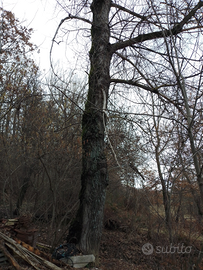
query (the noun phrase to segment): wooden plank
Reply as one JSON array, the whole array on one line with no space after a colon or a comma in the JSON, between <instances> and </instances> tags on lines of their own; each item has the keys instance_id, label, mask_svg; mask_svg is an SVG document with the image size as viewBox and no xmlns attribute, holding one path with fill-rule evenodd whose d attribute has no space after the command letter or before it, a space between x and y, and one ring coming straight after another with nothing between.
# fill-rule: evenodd
<instances>
[{"instance_id":1,"label":"wooden plank","mask_svg":"<svg viewBox=\"0 0 203 270\"><path fill-rule=\"evenodd\" d=\"M37 270L41 270L42 269L38 268L37 263L30 260L28 256L25 254L24 254L17 249L16 247L9 243L5 243L9 248L13 250L16 254L27 262Z\"/></svg>"},{"instance_id":2,"label":"wooden plank","mask_svg":"<svg viewBox=\"0 0 203 270\"><path fill-rule=\"evenodd\" d=\"M8 251L1 242L0 244L0 248L8 259L11 264L15 267L15 269L19 270L23 270L23 268L19 265L15 259Z\"/></svg>"},{"instance_id":3,"label":"wooden plank","mask_svg":"<svg viewBox=\"0 0 203 270\"><path fill-rule=\"evenodd\" d=\"M62 269L52 263L29 251L25 248L12 239L0 232L0 237L3 238L6 242L5 244L10 247L13 251L29 263L37 270L40 270L36 264L36 262L42 264L52 270L62 270ZM35 262L34 262L30 259L35 259Z\"/></svg>"}]
</instances>

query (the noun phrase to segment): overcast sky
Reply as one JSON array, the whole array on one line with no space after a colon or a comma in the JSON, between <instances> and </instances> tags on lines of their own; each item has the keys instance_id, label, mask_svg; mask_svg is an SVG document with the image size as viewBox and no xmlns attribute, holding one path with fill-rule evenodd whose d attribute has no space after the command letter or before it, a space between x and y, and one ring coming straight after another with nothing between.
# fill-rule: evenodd
<instances>
[{"instance_id":1,"label":"overcast sky","mask_svg":"<svg viewBox=\"0 0 203 270\"><path fill-rule=\"evenodd\" d=\"M33 43L39 47L39 53L35 55L37 56L36 63L40 66L41 70L48 70L50 66L49 57L49 53L52 39L54 35L56 29L63 15L57 11L56 6L56 0L1 0L1 6L7 10L12 11L22 24L28 28L33 28L34 32L31 40ZM62 53L58 55L58 60L63 57Z\"/></svg>"}]
</instances>

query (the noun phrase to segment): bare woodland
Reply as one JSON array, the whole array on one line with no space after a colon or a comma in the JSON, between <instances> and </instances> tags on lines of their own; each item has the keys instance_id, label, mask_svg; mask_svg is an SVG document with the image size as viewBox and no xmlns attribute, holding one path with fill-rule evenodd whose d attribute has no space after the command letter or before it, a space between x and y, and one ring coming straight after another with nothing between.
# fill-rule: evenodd
<instances>
[{"instance_id":1,"label":"bare woodland","mask_svg":"<svg viewBox=\"0 0 203 270\"><path fill-rule=\"evenodd\" d=\"M32 52L38 48L29 42L32 31L23 27L11 12L2 9L0 53L1 57L0 70L0 132L0 197L2 217L10 217L29 213L34 220L48 226L50 233L50 245L56 245L63 239L76 244L87 254L94 254L98 266L101 239L104 228L117 229L122 226L136 232L144 228L150 240L162 233L169 243L178 243L182 232L192 242L191 232L195 227L196 240L201 237L203 212L203 121L202 54L203 50L202 23L203 1L139 1L135 3L128 1L95 0L91 1L62 1L57 1L61 14L65 14L54 33L50 53L52 72L46 79L42 79L40 71L32 59ZM68 47L73 48L85 79L80 79L71 73L58 72L54 67L52 52L55 46L60 46L60 40L66 40ZM122 217L118 218L120 212Z\"/></svg>"}]
</instances>

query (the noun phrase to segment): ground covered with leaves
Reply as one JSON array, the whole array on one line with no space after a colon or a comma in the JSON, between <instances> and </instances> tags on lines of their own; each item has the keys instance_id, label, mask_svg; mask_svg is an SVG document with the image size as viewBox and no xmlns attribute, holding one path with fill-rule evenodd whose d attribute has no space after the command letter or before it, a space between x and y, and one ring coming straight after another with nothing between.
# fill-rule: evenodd
<instances>
[{"instance_id":1,"label":"ground covered with leaves","mask_svg":"<svg viewBox=\"0 0 203 270\"><path fill-rule=\"evenodd\" d=\"M133 213L119 209L114 207L105 209L104 226L100 249L100 265L96 267L90 266L80 269L103 270L117 270L121 269L130 270L147 270L176 270L203 269L203 265L202 261L203 255L203 249L201 245L202 241L202 229L201 224L195 225L194 220L188 221L183 224L179 223L180 230L176 229L176 236L172 245L169 240L167 230L164 231L163 222L161 223L153 217L150 222L154 224L152 229L147 222L147 218L142 215L140 219L137 213L137 219L133 219ZM56 229L50 230L49 222L44 223L34 221L26 222L26 226L30 228L36 228L38 233L37 246L40 250L40 244L45 247L44 251L47 255L52 256L54 248L64 243L65 237L67 233L67 225L64 225L64 231L62 227L56 231L62 233L63 237L58 239L58 244L51 245ZM12 222L7 225L4 220L0 231L12 237L13 226ZM34 268L21 259L15 257L21 267L21 270L30 270ZM0 269L10 270L15 269L9 263L4 266L0 267ZM61 265L60 269L74 269L68 266ZM19 220L23 225L28 219ZM42 266L40 270L49 268Z\"/></svg>"},{"instance_id":2,"label":"ground covered with leaves","mask_svg":"<svg viewBox=\"0 0 203 270\"><path fill-rule=\"evenodd\" d=\"M158 235L154 239L150 239L145 233L129 232L123 232L118 230L112 231L105 230L102 237L101 248L101 269L107 270L128 269L126 270L135 269L154 269L167 270L171 269L175 270L182 269L203 269L203 265L201 261L200 251L199 246L194 245L188 246L188 244L183 242L172 246L163 235ZM143 246L149 243L154 247L152 254L143 254L143 250L146 253Z\"/></svg>"},{"instance_id":3,"label":"ground covered with leaves","mask_svg":"<svg viewBox=\"0 0 203 270\"><path fill-rule=\"evenodd\" d=\"M100 264L97 268L91 266L80 269L103 270L116 270L120 269L131 270L137 269L138 270L150 269L153 270L158 269L162 270L177 269L203 269L202 258L200 249L201 247L199 243L188 243L186 239L176 245L172 246L167 240L166 235L153 235L153 237L149 237L148 232L144 230L142 232L132 230L132 228L124 227L119 227L112 229L104 229L101 242L100 255ZM22 267L22 269L34 269L21 260L19 263ZM14 269L9 264L0 269ZM66 267L62 266L61 269L71 269L71 267ZM153 252L151 252L150 247L150 243L153 247ZM41 241L46 240L41 238ZM47 269L43 267L40 269Z\"/></svg>"},{"instance_id":4,"label":"ground covered with leaves","mask_svg":"<svg viewBox=\"0 0 203 270\"><path fill-rule=\"evenodd\" d=\"M155 233L150 236L147 230L132 230L132 227L122 226L121 222L119 227L112 229L104 229L101 242L100 255L100 265L97 267L92 267L90 266L82 269L101 270L117 270L121 269L130 270L158 270L156 269L165 270L176 270L203 269L201 246L199 241L192 242L185 238L180 238L178 243L171 245L167 238L167 235L163 234L157 234ZM153 250L152 254L146 254L146 251L150 253L150 249L143 249L145 244L150 244L153 246Z\"/></svg>"}]
</instances>

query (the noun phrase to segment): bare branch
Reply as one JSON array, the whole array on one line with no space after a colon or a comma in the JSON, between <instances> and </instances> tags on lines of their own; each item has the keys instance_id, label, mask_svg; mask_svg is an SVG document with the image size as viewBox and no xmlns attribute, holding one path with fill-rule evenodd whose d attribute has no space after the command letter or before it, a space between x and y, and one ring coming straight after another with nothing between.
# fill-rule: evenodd
<instances>
[{"instance_id":1,"label":"bare branch","mask_svg":"<svg viewBox=\"0 0 203 270\"><path fill-rule=\"evenodd\" d=\"M147 16L143 16L137 13L126 8L115 3L111 3L111 7L113 7L118 8L118 9L128 13L134 16L143 20L147 20Z\"/></svg>"},{"instance_id":2,"label":"bare branch","mask_svg":"<svg viewBox=\"0 0 203 270\"><path fill-rule=\"evenodd\" d=\"M139 87L150 92L157 94L159 94L158 90L156 89L158 88L152 88L146 85L138 83L137 81L132 80L116 79L112 78L111 81L111 82L116 83L126 84Z\"/></svg>"},{"instance_id":3,"label":"bare branch","mask_svg":"<svg viewBox=\"0 0 203 270\"><path fill-rule=\"evenodd\" d=\"M170 85L162 85L158 87L153 88L143 84L141 84L136 81L131 80L117 79L111 79L111 83L118 83L125 84L129 85L136 86L143 89L155 94L157 94L161 100L164 100L174 105L183 116L184 116L184 113L182 109L181 108L181 104L176 101L174 101L170 98L163 94L158 91L159 88L163 87L167 87Z\"/></svg>"},{"instance_id":4,"label":"bare branch","mask_svg":"<svg viewBox=\"0 0 203 270\"><path fill-rule=\"evenodd\" d=\"M58 33L60 28L64 22L70 19L75 19L80 20L84 22L88 23L92 25L91 21L90 21L87 19L69 14L70 15L61 20L55 32L54 36L52 40L50 51L50 62L51 68L54 74L58 77L54 70L54 69L51 58L53 47L54 42L56 42L58 44L55 39Z\"/></svg>"},{"instance_id":5,"label":"bare branch","mask_svg":"<svg viewBox=\"0 0 203 270\"><path fill-rule=\"evenodd\" d=\"M199 2L184 18L181 22L177 24L172 28L167 30L151 32L152 33L138 35L137 37L121 42L118 42L111 45L111 47L112 53L113 53L118 50L131 46L135 44L149 40L151 40L166 37L173 35L176 35L182 32L183 30L183 26L194 16L198 9L200 9L203 5L203 1L199 1Z\"/></svg>"}]
</instances>

